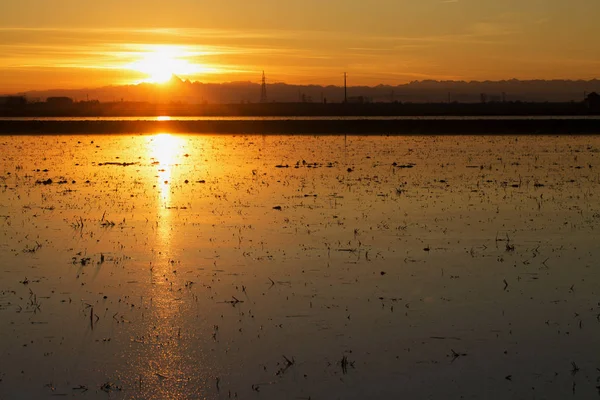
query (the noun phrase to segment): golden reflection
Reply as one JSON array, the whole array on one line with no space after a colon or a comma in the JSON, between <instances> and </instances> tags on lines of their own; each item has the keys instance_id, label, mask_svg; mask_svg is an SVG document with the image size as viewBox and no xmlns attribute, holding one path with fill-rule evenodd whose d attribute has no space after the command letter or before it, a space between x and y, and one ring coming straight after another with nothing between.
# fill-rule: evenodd
<instances>
[{"instance_id":1,"label":"golden reflection","mask_svg":"<svg viewBox=\"0 0 600 400\"><path fill-rule=\"evenodd\" d=\"M177 165L182 153L184 140L180 137L165 133L162 133L148 138L148 152L152 162L153 167L156 168L156 188L158 189L157 208L157 227L161 244L162 250L168 250L169 246L169 240L171 229L171 209L173 201L171 183L174 167Z\"/></svg>"},{"instance_id":2,"label":"golden reflection","mask_svg":"<svg viewBox=\"0 0 600 400\"><path fill-rule=\"evenodd\" d=\"M146 296L152 298L145 337L153 337L161 345L145 354L144 364L139 367L148 382L158 376L162 379L175 381L182 378L187 373L183 355L180 350L178 341L172 341L168 338L182 339L181 328L183 324L180 318L180 310L181 304L172 284L177 283L177 277L173 272L176 268L177 247L175 233L177 202L182 199L177 194L178 181L181 176L188 142L185 136L172 135L167 133L161 133L147 138L147 153L152 164L152 173L156 192L156 218L155 256L152 262L152 283L151 290ZM172 386L167 383L155 389L153 397L162 398L185 398L181 386L176 385Z\"/></svg>"},{"instance_id":3,"label":"golden reflection","mask_svg":"<svg viewBox=\"0 0 600 400\"><path fill-rule=\"evenodd\" d=\"M172 176L173 168L177 160L182 149L183 140L179 137L165 133L161 133L149 138L149 152L153 165L157 167L157 187L159 190L161 208L167 208L170 206L171 198L170 181Z\"/></svg>"}]
</instances>

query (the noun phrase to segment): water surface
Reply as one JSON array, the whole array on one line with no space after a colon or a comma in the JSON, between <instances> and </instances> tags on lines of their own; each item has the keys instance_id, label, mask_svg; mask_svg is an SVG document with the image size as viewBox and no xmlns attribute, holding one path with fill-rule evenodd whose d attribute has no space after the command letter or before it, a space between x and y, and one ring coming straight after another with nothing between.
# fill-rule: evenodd
<instances>
[{"instance_id":1,"label":"water surface","mask_svg":"<svg viewBox=\"0 0 600 400\"><path fill-rule=\"evenodd\" d=\"M259 116L251 116L247 117L241 116L149 116L145 117L141 116L129 117L122 116L110 117L0 117L0 121L312 121L343 121L364 120L379 121L377 120L392 121L396 120L401 121L412 120L435 121L443 120L454 121L470 121L525 120L600 120L600 115L550 115L546 116L542 115L534 115L528 116L518 115L510 116L499 115L497 116Z\"/></svg>"},{"instance_id":2,"label":"water surface","mask_svg":"<svg viewBox=\"0 0 600 400\"><path fill-rule=\"evenodd\" d=\"M597 231L600 226L600 137L492 136L347 136L253 136L163 135L73 136L2 136L0 144L0 399L62 396L87 398L326 399L398 398L593 398L599 396L600 304L598 261L600 253Z\"/></svg>"}]
</instances>

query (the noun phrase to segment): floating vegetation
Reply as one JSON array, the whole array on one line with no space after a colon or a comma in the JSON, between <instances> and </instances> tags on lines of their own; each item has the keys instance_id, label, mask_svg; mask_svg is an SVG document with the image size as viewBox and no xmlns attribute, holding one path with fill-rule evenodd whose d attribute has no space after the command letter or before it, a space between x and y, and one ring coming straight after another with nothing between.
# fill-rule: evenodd
<instances>
[{"instance_id":1,"label":"floating vegetation","mask_svg":"<svg viewBox=\"0 0 600 400\"><path fill-rule=\"evenodd\" d=\"M103 163L99 163L96 165L101 166L121 166L126 167L128 166L139 165L139 162L105 162Z\"/></svg>"},{"instance_id":2,"label":"floating vegetation","mask_svg":"<svg viewBox=\"0 0 600 400\"><path fill-rule=\"evenodd\" d=\"M600 179L598 172L600 136L293 136L137 135L7 136L0 140L0 330L5 351L0 369L0 398L41 398L52 396L159 398L401 398L598 398L599 373L595 338L600 337L599 271Z\"/></svg>"}]
</instances>

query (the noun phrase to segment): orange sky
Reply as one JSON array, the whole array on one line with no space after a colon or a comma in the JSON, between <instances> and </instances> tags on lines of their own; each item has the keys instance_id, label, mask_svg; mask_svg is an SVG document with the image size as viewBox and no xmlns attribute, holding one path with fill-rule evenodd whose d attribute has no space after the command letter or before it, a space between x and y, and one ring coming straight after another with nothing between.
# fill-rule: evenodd
<instances>
[{"instance_id":1,"label":"orange sky","mask_svg":"<svg viewBox=\"0 0 600 400\"><path fill-rule=\"evenodd\" d=\"M2 0L0 6L0 93L33 89L94 87L157 80L173 71L183 78L211 82L247 80L258 82L264 68L270 81L303 84L342 84L341 75L347 70L352 85L399 84L414 80L433 79L479 80L551 78L590 79L600 76L600 22L600 0L584 0L314 0L226 0L214 1L192 0L105 0L93 3L79 0Z\"/></svg>"}]
</instances>

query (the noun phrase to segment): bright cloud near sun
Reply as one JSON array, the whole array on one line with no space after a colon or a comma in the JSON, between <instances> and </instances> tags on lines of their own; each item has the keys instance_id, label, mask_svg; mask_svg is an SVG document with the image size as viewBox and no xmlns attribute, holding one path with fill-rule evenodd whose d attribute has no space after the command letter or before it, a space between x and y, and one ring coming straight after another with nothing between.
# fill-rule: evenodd
<instances>
[{"instance_id":1,"label":"bright cloud near sun","mask_svg":"<svg viewBox=\"0 0 600 400\"><path fill-rule=\"evenodd\" d=\"M127 69L139 72L148 76L143 82L158 83L163 83L169 81L173 75L186 77L219 72L214 68L210 68L203 65L191 62L190 58L196 55L178 47L162 46L148 49L141 53L139 59L128 65Z\"/></svg>"}]
</instances>

